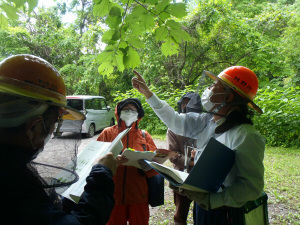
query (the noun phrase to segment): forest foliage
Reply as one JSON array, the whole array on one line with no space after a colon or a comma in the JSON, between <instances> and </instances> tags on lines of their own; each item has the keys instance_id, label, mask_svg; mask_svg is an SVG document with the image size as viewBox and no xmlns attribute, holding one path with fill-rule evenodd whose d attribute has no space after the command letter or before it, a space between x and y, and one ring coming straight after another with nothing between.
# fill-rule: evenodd
<instances>
[{"instance_id":1,"label":"forest foliage","mask_svg":"<svg viewBox=\"0 0 300 225\"><path fill-rule=\"evenodd\" d=\"M42 57L59 69L66 83L68 94L88 94L105 96L113 106L125 97L133 96L141 98L146 112L145 117L141 122L141 127L152 133L164 133L167 129L145 102L142 96L132 89L131 81L133 68L140 72L156 94L174 107L181 96L189 90L201 92L206 86L198 84L204 69L217 74L227 67L234 65L242 65L250 68L257 74L260 84L255 102L263 109L264 114L254 116L255 127L265 136L268 145L299 147L300 133L300 96L299 92L300 76L300 28L300 0L194 0L178 2L167 0L93 0L72 0L70 4L62 0L58 0L55 7L41 8L37 6L39 0L1 0L0 5L0 60L12 54L28 53ZM63 21L63 16L71 13L75 19L68 24Z\"/></svg>"}]
</instances>

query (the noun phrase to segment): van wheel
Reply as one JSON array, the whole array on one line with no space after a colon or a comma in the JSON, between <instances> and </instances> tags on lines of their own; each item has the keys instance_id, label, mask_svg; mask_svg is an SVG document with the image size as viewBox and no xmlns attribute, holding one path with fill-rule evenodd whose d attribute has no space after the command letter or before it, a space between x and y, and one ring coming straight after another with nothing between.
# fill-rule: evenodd
<instances>
[{"instance_id":1,"label":"van wheel","mask_svg":"<svg viewBox=\"0 0 300 225\"><path fill-rule=\"evenodd\" d=\"M95 128L94 124L90 124L88 131L88 134L87 132L86 137L90 138L94 136L95 132Z\"/></svg>"},{"instance_id":2,"label":"van wheel","mask_svg":"<svg viewBox=\"0 0 300 225\"><path fill-rule=\"evenodd\" d=\"M110 122L110 126L116 125L115 124L115 122L113 118L112 118Z\"/></svg>"}]
</instances>

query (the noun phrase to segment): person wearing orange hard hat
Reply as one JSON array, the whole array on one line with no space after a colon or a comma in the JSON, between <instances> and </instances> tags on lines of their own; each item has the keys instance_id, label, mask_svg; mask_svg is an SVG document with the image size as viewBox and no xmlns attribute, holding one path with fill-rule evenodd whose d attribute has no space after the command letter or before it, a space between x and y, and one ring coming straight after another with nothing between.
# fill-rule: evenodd
<instances>
[{"instance_id":1,"label":"person wearing orange hard hat","mask_svg":"<svg viewBox=\"0 0 300 225\"><path fill-rule=\"evenodd\" d=\"M133 87L135 88L146 97L147 101L157 115L167 126L171 130L176 134L185 136L197 140L197 149L194 160L195 165L210 138L214 138L236 152L235 162L231 170L225 180L222 186L217 193L203 193L180 189L174 187L175 190L195 201L193 218L196 225L233 225L233 213L245 204L246 202L255 200L263 193L264 183L264 167L263 163L265 146L264 138L259 134L253 126L251 118L254 112L249 108L253 109L259 113L263 111L253 102L258 89L258 80L256 74L248 68L241 66L233 66L223 70L217 77L208 71L204 71L204 75L212 79L215 82L207 88L202 94L201 100L204 113L199 114L193 113L179 114L164 101L160 100L148 87L143 77L135 71L136 76L132 80Z\"/></svg>"},{"instance_id":2,"label":"person wearing orange hard hat","mask_svg":"<svg viewBox=\"0 0 300 225\"><path fill-rule=\"evenodd\" d=\"M116 159L110 154L97 159L87 179L86 188L78 204L73 203L57 194L55 190L63 190L79 179L75 171L76 165L76 156L78 145L77 140L63 140L59 142L52 139L55 129L55 124L60 123L63 115L68 115L80 128L85 118L82 113L66 105L66 88L61 75L50 63L36 56L25 54L9 56L0 63L0 153L1 201L0 205L1 209L0 216L4 224L31 224L64 224L68 225L91 224L106 224L114 205L113 191L114 187L112 177L117 167ZM48 141L55 145L55 149L52 155L47 155L45 146ZM65 180L59 180L56 175L66 174ZM69 164L71 169L64 169ZM45 153L43 160L39 157ZM49 159L52 164L45 163ZM71 157L65 161L64 157Z\"/></svg>"}]
</instances>

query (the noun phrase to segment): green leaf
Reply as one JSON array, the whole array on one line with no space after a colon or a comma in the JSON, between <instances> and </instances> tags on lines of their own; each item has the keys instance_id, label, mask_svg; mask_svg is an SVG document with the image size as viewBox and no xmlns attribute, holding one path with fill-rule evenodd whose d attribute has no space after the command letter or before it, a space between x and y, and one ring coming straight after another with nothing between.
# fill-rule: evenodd
<instances>
[{"instance_id":1,"label":"green leaf","mask_svg":"<svg viewBox=\"0 0 300 225\"><path fill-rule=\"evenodd\" d=\"M147 14L148 12L145 8L139 5L135 6L137 7L133 7L135 8L133 9L131 14L135 17L139 17L143 14Z\"/></svg>"},{"instance_id":2,"label":"green leaf","mask_svg":"<svg viewBox=\"0 0 300 225\"><path fill-rule=\"evenodd\" d=\"M102 35L102 42L108 43L107 42L111 40L112 40L113 35L115 34L115 30L111 29L107 31Z\"/></svg>"},{"instance_id":3,"label":"green leaf","mask_svg":"<svg viewBox=\"0 0 300 225\"><path fill-rule=\"evenodd\" d=\"M156 8L158 11L159 12L165 11L164 10L168 5L170 2L170 0L161 0L163 1L159 1L156 5Z\"/></svg>"},{"instance_id":4,"label":"green leaf","mask_svg":"<svg viewBox=\"0 0 300 225\"><path fill-rule=\"evenodd\" d=\"M122 72L125 68L124 66L123 59L124 55L122 51L118 50L117 49L117 54L115 55L114 62L116 65L118 69L118 70Z\"/></svg>"},{"instance_id":5,"label":"green leaf","mask_svg":"<svg viewBox=\"0 0 300 225\"><path fill-rule=\"evenodd\" d=\"M111 2L108 0L102 0L100 3L100 4L95 5L93 8L93 14L94 16L103 17L109 13L111 6Z\"/></svg>"},{"instance_id":6,"label":"green leaf","mask_svg":"<svg viewBox=\"0 0 300 225\"><path fill-rule=\"evenodd\" d=\"M31 13L38 4L38 0L27 0L28 6L28 12Z\"/></svg>"},{"instance_id":7,"label":"green leaf","mask_svg":"<svg viewBox=\"0 0 300 225\"><path fill-rule=\"evenodd\" d=\"M140 24L146 29L144 30L149 30L153 29L154 25L155 25L153 15L151 14L144 14L140 16Z\"/></svg>"},{"instance_id":8,"label":"green leaf","mask_svg":"<svg viewBox=\"0 0 300 225\"><path fill-rule=\"evenodd\" d=\"M105 52L101 52L97 57L97 59L99 63L103 63L111 60L113 56L114 52L112 51L103 51Z\"/></svg>"},{"instance_id":9,"label":"green leaf","mask_svg":"<svg viewBox=\"0 0 300 225\"><path fill-rule=\"evenodd\" d=\"M125 49L128 45L127 42L123 41L120 41L119 46L119 48Z\"/></svg>"},{"instance_id":10,"label":"green leaf","mask_svg":"<svg viewBox=\"0 0 300 225\"><path fill-rule=\"evenodd\" d=\"M120 1L124 4L132 5L130 4L134 1L132 0L122 0Z\"/></svg>"},{"instance_id":11,"label":"green leaf","mask_svg":"<svg viewBox=\"0 0 300 225\"><path fill-rule=\"evenodd\" d=\"M98 73L102 75L107 75L112 73L114 69L113 64L112 66L111 62L105 62L101 64L98 68Z\"/></svg>"},{"instance_id":12,"label":"green leaf","mask_svg":"<svg viewBox=\"0 0 300 225\"><path fill-rule=\"evenodd\" d=\"M111 40L116 41L120 39L120 31L119 30L115 30L115 32L112 37Z\"/></svg>"},{"instance_id":13,"label":"green leaf","mask_svg":"<svg viewBox=\"0 0 300 225\"><path fill-rule=\"evenodd\" d=\"M168 20L166 24L166 26L167 26L174 29L181 29L181 25L177 22L176 22L173 20Z\"/></svg>"},{"instance_id":14,"label":"green leaf","mask_svg":"<svg viewBox=\"0 0 300 225\"><path fill-rule=\"evenodd\" d=\"M184 41L190 41L191 39L190 35L185 31L183 30L177 30L171 29L170 31L170 35L175 39L177 43L181 42L181 40Z\"/></svg>"},{"instance_id":15,"label":"green leaf","mask_svg":"<svg viewBox=\"0 0 300 225\"><path fill-rule=\"evenodd\" d=\"M147 4L154 5L158 3L158 0L145 0L145 4Z\"/></svg>"},{"instance_id":16,"label":"green leaf","mask_svg":"<svg viewBox=\"0 0 300 225\"><path fill-rule=\"evenodd\" d=\"M165 40L168 34L168 29L166 27L162 26L160 28L159 26L156 30L155 28L155 37L157 41L161 41Z\"/></svg>"},{"instance_id":17,"label":"green leaf","mask_svg":"<svg viewBox=\"0 0 300 225\"><path fill-rule=\"evenodd\" d=\"M0 27L1 29L5 29L8 25L8 21L6 17L1 13L0 16Z\"/></svg>"},{"instance_id":18,"label":"green leaf","mask_svg":"<svg viewBox=\"0 0 300 225\"><path fill-rule=\"evenodd\" d=\"M159 15L159 18L164 21L168 19L169 17L170 19L170 14L169 14L165 12L161 12Z\"/></svg>"},{"instance_id":19,"label":"green leaf","mask_svg":"<svg viewBox=\"0 0 300 225\"><path fill-rule=\"evenodd\" d=\"M181 18L187 15L186 4L187 3L172 3L174 4L169 4L165 9L164 11L178 18Z\"/></svg>"},{"instance_id":20,"label":"green leaf","mask_svg":"<svg viewBox=\"0 0 300 225\"><path fill-rule=\"evenodd\" d=\"M14 7L6 3L2 3L4 4L0 5L1 7L5 12L8 18L12 20L17 20L19 17L17 13L18 12L17 8Z\"/></svg>"},{"instance_id":21,"label":"green leaf","mask_svg":"<svg viewBox=\"0 0 300 225\"><path fill-rule=\"evenodd\" d=\"M129 47L128 48L126 54L124 57L124 62L125 68L134 68L140 65L140 58L138 54L133 48Z\"/></svg>"},{"instance_id":22,"label":"green leaf","mask_svg":"<svg viewBox=\"0 0 300 225\"><path fill-rule=\"evenodd\" d=\"M140 40L139 38L135 36L132 36L128 38L127 39L128 45L129 43L132 47L139 48L144 48L145 46Z\"/></svg>"},{"instance_id":23,"label":"green leaf","mask_svg":"<svg viewBox=\"0 0 300 225\"><path fill-rule=\"evenodd\" d=\"M121 16L121 9L119 7L113 6L110 11L109 14L109 16L114 17L116 16L117 17Z\"/></svg>"},{"instance_id":24,"label":"green leaf","mask_svg":"<svg viewBox=\"0 0 300 225\"><path fill-rule=\"evenodd\" d=\"M179 46L176 42L172 37L168 37L166 40L166 42L162 44L161 49L163 54L166 56L177 54L178 54L178 50Z\"/></svg>"},{"instance_id":25,"label":"green leaf","mask_svg":"<svg viewBox=\"0 0 300 225\"><path fill-rule=\"evenodd\" d=\"M119 17L113 16L115 17L108 16L105 21L105 22L110 28L114 28L116 29L118 28L120 23L122 22L122 18L121 16Z\"/></svg>"}]
</instances>

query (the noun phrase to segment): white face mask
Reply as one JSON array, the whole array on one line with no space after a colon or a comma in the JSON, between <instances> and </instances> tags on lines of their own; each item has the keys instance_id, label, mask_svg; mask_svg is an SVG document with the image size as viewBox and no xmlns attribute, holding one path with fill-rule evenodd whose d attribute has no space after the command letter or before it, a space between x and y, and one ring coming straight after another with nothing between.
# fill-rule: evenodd
<instances>
[{"instance_id":1,"label":"white face mask","mask_svg":"<svg viewBox=\"0 0 300 225\"><path fill-rule=\"evenodd\" d=\"M127 127L131 126L133 122L137 121L138 119L138 112L136 111L121 111L120 116L120 117L125 123Z\"/></svg>"},{"instance_id":2,"label":"white face mask","mask_svg":"<svg viewBox=\"0 0 300 225\"><path fill-rule=\"evenodd\" d=\"M221 103L215 103L211 102L210 98L214 95L222 94L226 94L224 93L216 93L212 92L208 87L203 93L201 98L201 102L204 108L207 112L210 112L215 105L220 104L222 105L222 107L226 104L225 102ZM215 113L217 113L220 109L219 107L219 109L212 111Z\"/></svg>"}]
</instances>

